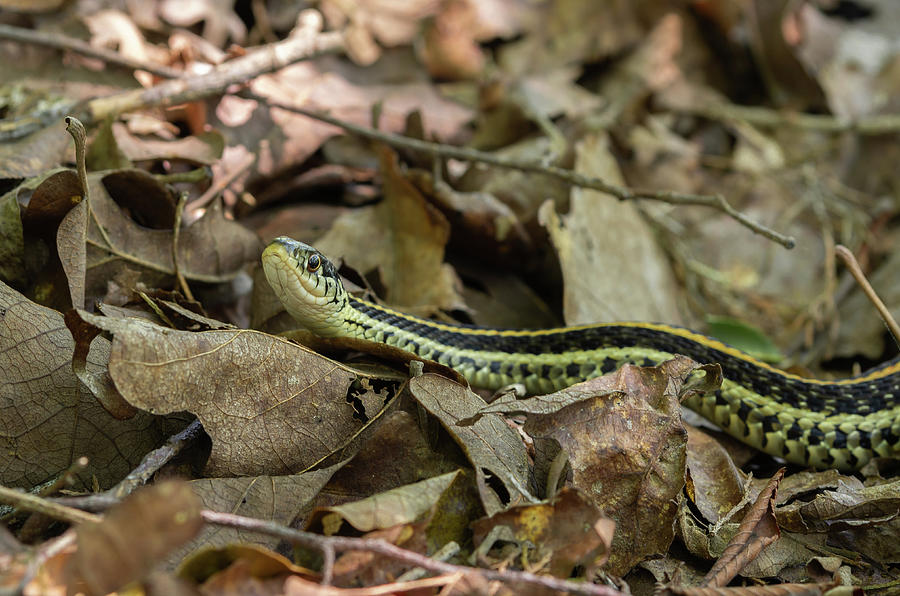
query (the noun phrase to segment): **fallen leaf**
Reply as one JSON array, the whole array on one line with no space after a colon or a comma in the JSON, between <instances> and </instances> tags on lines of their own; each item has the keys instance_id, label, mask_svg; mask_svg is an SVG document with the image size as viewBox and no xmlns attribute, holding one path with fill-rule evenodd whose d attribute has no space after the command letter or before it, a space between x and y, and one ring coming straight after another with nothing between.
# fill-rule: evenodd
<instances>
[{"instance_id":1,"label":"fallen leaf","mask_svg":"<svg viewBox=\"0 0 900 596\"><path fill-rule=\"evenodd\" d=\"M688 494L694 504L707 521L713 524L717 523L736 506L742 501L744 492L744 478L727 453L715 439L700 430L688 427L687 457L686 461L692 489Z\"/></svg>"},{"instance_id":2,"label":"fallen leaf","mask_svg":"<svg viewBox=\"0 0 900 596\"><path fill-rule=\"evenodd\" d=\"M486 512L491 515L511 504L534 501L528 458L520 436L498 414L487 414L479 417L472 424L460 425L460 421L470 419L483 410L486 404L479 396L464 386L434 374L426 374L410 379L409 390L414 399L441 422L443 426L463 450L475 471L478 489Z\"/></svg>"},{"instance_id":3,"label":"fallen leaf","mask_svg":"<svg viewBox=\"0 0 900 596\"><path fill-rule=\"evenodd\" d=\"M308 525L313 529L320 528L325 535L333 535L341 532L342 523L346 523L362 533L420 521L427 513L433 513L437 503L454 482L462 481L461 472L457 470L412 484L399 487L373 495L364 499L322 509L315 512Z\"/></svg>"},{"instance_id":4,"label":"fallen leaf","mask_svg":"<svg viewBox=\"0 0 900 596\"><path fill-rule=\"evenodd\" d=\"M194 537L202 529L203 521L200 515L201 503L187 483L170 481L140 489L108 512L100 522L86 522L77 527L77 550L72 560L73 582L83 581L93 594L106 594L120 589L130 583L141 579L171 551Z\"/></svg>"},{"instance_id":5,"label":"fallen leaf","mask_svg":"<svg viewBox=\"0 0 900 596\"><path fill-rule=\"evenodd\" d=\"M572 192L572 200L569 215L558 217L549 202L541 209L542 221L547 228L559 258L564 280L563 308L566 322L571 325L597 322L641 320L679 323L681 318L677 305L678 288L668 262L647 223L633 204L620 202L598 191L576 188ZM613 184L622 184L623 180L609 148L607 135L588 135L577 146L576 172L603 179Z\"/></svg>"},{"instance_id":6,"label":"fallen leaf","mask_svg":"<svg viewBox=\"0 0 900 596\"><path fill-rule=\"evenodd\" d=\"M527 413L525 432L536 439L554 439L566 453L572 469L572 485L590 495L594 504L617 523L607 570L611 573L623 574L644 558L667 551L673 539L677 502L685 481L685 452L687 435L680 418L680 401L696 392L710 390L722 381L718 366L700 366L685 357L678 356L656 367L638 367L627 364L614 373L577 384L559 392L518 401L487 406L481 412ZM700 384L686 383L698 369L706 373Z\"/></svg>"},{"instance_id":7,"label":"fallen leaf","mask_svg":"<svg viewBox=\"0 0 900 596\"><path fill-rule=\"evenodd\" d=\"M374 420L361 420L356 405L361 396L372 391L385 405L394 397L387 389L373 392L366 382L370 377L282 339L254 331L242 330L219 330L194 333L163 328L139 319L111 319L79 311L79 316L88 323L113 334L108 373L124 398L136 408L155 413L186 411L196 414L213 443L207 473L212 476L237 475L280 475L298 473L349 447Z\"/></svg>"},{"instance_id":8,"label":"fallen leaf","mask_svg":"<svg viewBox=\"0 0 900 596\"><path fill-rule=\"evenodd\" d=\"M538 504L517 505L488 517L473 522L474 541L479 550L484 539L498 526L508 526L515 540L523 545L531 545L536 551L527 553L528 561L547 561L548 572L556 577L569 578L576 565L585 565L591 572L601 565L608 559L615 523L604 517L598 508L578 490L566 487L547 502Z\"/></svg>"},{"instance_id":9,"label":"fallen leaf","mask_svg":"<svg viewBox=\"0 0 900 596\"><path fill-rule=\"evenodd\" d=\"M449 235L449 224L438 210L426 202L420 193L400 172L395 153L386 147L378 149L385 199L377 206L358 210L339 217L327 234L317 241L317 249L332 257L343 257L345 261L363 273L376 269L381 273L386 290L385 302L410 311L426 314L437 308L451 309L461 307L462 301L455 288L457 283L452 268L444 263L444 251ZM361 238L360 230L377 229L385 231L382 235L366 234Z\"/></svg>"},{"instance_id":10,"label":"fallen leaf","mask_svg":"<svg viewBox=\"0 0 900 596\"><path fill-rule=\"evenodd\" d=\"M0 484L30 488L53 479L83 456L89 459L89 466L76 474L85 487L91 486L90 480L94 476L102 489L117 482L139 462L145 453L156 447L165 435L149 414L141 413L128 420L118 420L108 414L87 388L81 384L72 369L72 360L75 344L59 313L31 302L4 284L0 283L0 410L7 412L0 419ZM104 375L110 350L108 339L95 338L86 357L86 368L93 374Z\"/></svg>"},{"instance_id":11,"label":"fallen leaf","mask_svg":"<svg viewBox=\"0 0 900 596\"><path fill-rule=\"evenodd\" d=\"M331 466L290 476L256 476L224 478L205 478L191 481L189 485L202 503L204 509L240 515L283 525L290 525L310 512L317 495L341 466L342 462ZM224 550L229 553L228 546L237 544L276 548L280 538L226 526L206 525L191 542L170 553L166 561L168 567L180 566L180 576L198 577L189 569L203 566L211 551Z\"/></svg>"},{"instance_id":12,"label":"fallen leaf","mask_svg":"<svg viewBox=\"0 0 900 596\"><path fill-rule=\"evenodd\" d=\"M183 160L191 163L209 165L216 163L222 156L224 150L225 140L219 132L206 132L171 141L139 137L131 134L125 125L120 123L114 123L111 128L117 145L126 158L134 162L152 160Z\"/></svg>"},{"instance_id":13,"label":"fallen leaf","mask_svg":"<svg viewBox=\"0 0 900 596\"><path fill-rule=\"evenodd\" d=\"M701 587L724 587L751 561L767 546L780 538L780 531L775 518L775 494L779 483L784 476L783 468L770 479L766 487L759 495L756 502L748 512L728 546L701 582Z\"/></svg>"}]
</instances>

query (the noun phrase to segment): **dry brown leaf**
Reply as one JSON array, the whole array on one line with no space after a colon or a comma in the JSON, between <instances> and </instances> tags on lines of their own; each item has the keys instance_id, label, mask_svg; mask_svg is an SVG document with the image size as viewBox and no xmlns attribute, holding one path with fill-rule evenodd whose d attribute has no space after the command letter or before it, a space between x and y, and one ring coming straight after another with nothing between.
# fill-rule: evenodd
<instances>
[{"instance_id":1,"label":"dry brown leaf","mask_svg":"<svg viewBox=\"0 0 900 596\"><path fill-rule=\"evenodd\" d=\"M233 544L219 548L203 549L188 559L178 572L179 577L190 581L192 585L201 585L197 594L251 594L255 596L275 596L284 594L283 584L287 578L319 579L317 573L294 564L284 556L265 548L249 544Z\"/></svg>"},{"instance_id":2,"label":"dry brown leaf","mask_svg":"<svg viewBox=\"0 0 900 596\"><path fill-rule=\"evenodd\" d=\"M85 308L85 279L87 246L86 248L89 207L88 201L82 200L67 213L58 227L56 245L61 264L67 279L72 308Z\"/></svg>"},{"instance_id":3,"label":"dry brown leaf","mask_svg":"<svg viewBox=\"0 0 900 596\"><path fill-rule=\"evenodd\" d=\"M426 314L437 308L460 308L462 301L455 288L456 278L451 267L443 263L445 246L449 236L449 224L441 213L427 202L413 185L400 172L395 153L385 146L378 149L380 160L380 168L384 181L384 200L376 206L358 210L339 217L329 232L317 241L317 248L331 257L344 257L347 263L364 273L377 268L380 272L386 289L385 301L404 309ZM373 234L371 230L379 230L381 234Z\"/></svg>"},{"instance_id":4,"label":"dry brown leaf","mask_svg":"<svg viewBox=\"0 0 900 596\"><path fill-rule=\"evenodd\" d=\"M24 284L26 276L24 256L25 249L24 236L19 204L16 197L18 189L14 189L0 196L0 279L15 284Z\"/></svg>"},{"instance_id":5,"label":"dry brown leaf","mask_svg":"<svg viewBox=\"0 0 900 596\"><path fill-rule=\"evenodd\" d=\"M426 374L410 379L409 390L414 399L430 413L437 418L465 453L476 473L477 485L485 509L490 516L511 504L534 501L527 453L519 435L497 414L480 415L474 423L463 426L458 423L476 416L486 405L482 399L468 388L438 375Z\"/></svg>"},{"instance_id":6,"label":"dry brown leaf","mask_svg":"<svg viewBox=\"0 0 900 596\"><path fill-rule=\"evenodd\" d=\"M557 216L550 203L540 211L560 260L564 281L564 313L567 324L581 324L606 321L643 320L679 323L681 318L677 305L679 290L666 257L658 245L649 226L633 204L620 202L595 190L572 189L571 207L568 216ZM577 146L576 172L598 177L614 184L623 184L621 174L609 149L607 135L587 135Z\"/></svg>"},{"instance_id":7,"label":"dry brown leaf","mask_svg":"<svg viewBox=\"0 0 900 596\"><path fill-rule=\"evenodd\" d=\"M399 410L389 413L363 444L353 459L337 472L329 483L329 491L354 500L447 473L459 468L463 460L443 442L431 447L417 421L407 411Z\"/></svg>"},{"instance_id":8,"label":"dry brown leaf","mask_svg":"<svg viewBox=\"0 0 900 596\"><path fill-rule=\"evenodd\" d=\"M687 465L690 475L690 498L707 521L713 524L717 523L737 505L742 501L744 492L744 478L727 453L716 440L700 430L688 426Z\"/></svg>"},{"instance_id":9,"label":"dry brown leaf","mask_svg":"<svg viewBox=\"0 0 900 596\"><path fill-rule=\"evenodd\" d=\"M450 0L440 3L439 13L426 21L423 28L420 52L423 61L432 76L439 79L458 80L474 79L481 71L485 63L485 56L476 39L478 33L477 22L478 12L473 3L468 0Z\"/></svg>"},{"instance_id":10,"label":"dry brown leaf","mask_svg":"<svg viewBox=\"0 0 900 596\"><path fill-rule=\"evenodd\" d=\"M190 481L190 487L202 502L204 509L246 516L288 526L309 513L318 494L343 463L339 463L329 467L288 476L263 476L228 478L207 478ZM202 564L196 560L203 559L204 553L213 548L223 548L236 543L276 548L280 538L224 526L207 525L193 541L174 552L166 559L170 567L180 565L188 567ZM182 577L187 573L182 569Z\"/></svg>"},{"instance_id":11,"label":"dry brown leaf","mask_svg":"<svg viewBox=\"0 0 900 596\"><path fill-rule=\"evenodd\" d=\"M74 342L59 313L33 303L4 284L0 283L0 411L6 412L0 419L0 484L29 488L50 480L71 466L79 457L86 456L90 463L78 476L90 486L90 477L95 476L101 487L106 488L118 481L137 464L146 452L157 446L163 435L150 415L143 413L124 421L114 419L79 381L72 369ZM109 351L108 339L96 338L86 358L86 369L92 374L105 374Z\"/></svg>"},{"instance_id":12,"label":"dry brown leaf","mask_svg":"<svg viewBox=\"0 0 900 596\"><path fill-rule=\"evenodd\" d=\"M73 558L71 571L73 582L83 581L89 588L89 593L106 594L117 590L132 582L140 580L171 551L191 539L201 530L203 523L200 513L202 504L186 482L168 481L140 489L106 514L101 522L84 522L76 530L78 548Z\"/></svg>"},{"instance_id":13,"label":"dry brown leaf","mask_svg":"<svg viewBox=\"0 0 900 596\"><path fill-rule=\"evenodd\" d=\"M109 281L129 268L140 271L140 280L152 287L174 275L173 248L174 232L170 229L149 229L145 226L168 228L165 224L174 218L174 201L165 200L169 193L148 174L136 170L89 174L91 210L88 224L85 284L87 298L101 297L106 293ZM217 203L189 227L180 231L178 249L180 271L187 279L213 283L229 281L249 262L256 260L259 254L259 242L254 234L235 222L227 220ZM110 195L105 184L108 178L113 187L127 196L125 203L135 215L142 218L142 225L126 215ZM74 233L60 236L59 242L73 247L79 240L76 230L66 230ZM105 234L101 233L98 225L102 226Z\"/></svg>"},{"instance_id":14,"label":"dry brown leaf","mask_svg":"<svg viewBox=\"0 0 900 596\"><path fill-rule=\"evenodd\" d=\"M310 528L319 528L327 535L338 534L345 522L358 531L367 532L420 521L426 514L433 513L438 502L453 483L463 481L462 473L458 470L373 495L364 499L322 509L315 512L309 523Z\"/></svg>"},{"instance_id":15,"label":"dry brown leaf","mask_svg":"<svg viewBox=\"0 0 900 596\"><path fill-rule=\"evenodd\" d=\"M441 4L434 0L410 0L401 4L389 0L324 0L318 5L330 27L340 28L350 23L364 28L383 45L389 47L411 43L418 35L421 19L434 14Z\"/></svg>"},{"instance_id":16,"label":"dry brown leaf","mask_svg":"<svg viewBox=\"0 0 900 596\"><path fill-rule=\"evenodd\" d=\"M369 394L384 404L394 396L372 390L369 377L286 340L253 331L228 330L193 333L162 328L139 319L111 319L79 311L81 319L114 335L108 370L117 389L132 406L155 413L189 411L198 417L214 443L206 472L211 475L279 475L297 473L344 449L371 423L373 419L360 420L361 401Z\"/></svg>"},{"instance_id":17,"label":"dry brown leaf","mask_svg":"<svg viewBox=\"0 0 900 596\"><path fill-rule=\"evenodd\" d=\"M885 564L900 563L900 546L895 538L900 530L900 480L871 486L863 486L855 477L837 477L835 488L821 489L812 497L801 495L791 502L775 509L779 524L784 530L802 533L806 539L818 535L826 536L828 542Z\"/></svg>"},{"instance_id":18,"label":"dry brown leaf","mask_svg":"<svg viewBox=\"0 0 900 596\"><path fill-rule=\"evenodd\" d=\"M547 566L550 574L562 578L569 578L576 565L586 565L589 573L604 563L609 555L615 523L604 517L598 508L578 490L566 487L546 503L513 506L492 516L475 521L472 526L476 547L498 526L508 526L516 542L533 545L537 552L528 553L529 562L535 562L548 559Z\"/></svg>"},{"instance_id":19,"label":"dry brown leaf","mask_svg":"<svg viewBox=\"0 0 900 596\"><path fill-rule=\"evenodd\" d=\"M171 141L140 137L131 134L123 123L113 123L112 132L118 147L130 161L157 160L184 160L192 163L210 165L216 163L222 156L225 140L219 132L209 132L197 134Z\"/></svg>"},{"instance_id":20,"label":"dry brown leaf","mask_svg":"<svg viewBox=\"0 0 900 596\"><path fill-rule=\"evenodd\" d=\"M75 205L83 199L83 192L76 171L69 169L61 169L50 171L24 183L16 190L20 193L31 188L35 189L27 199L22 219L29 227L33 226L41 228L40 232L49 233Z\"/></svg>"},{"instance_id":21,"label":"dry brown leaf","mask_svg":"<svg viewBox=\"0 0 900 596\"><path fill-rule=\"evenodd\" d=\"M72 139L65 132L66 125L60 116L59 121L43 128L34 133L20 139L0 143L0 179L7 178L25 178L39 175L49 169L57 166L63 162Z\"/></svg>"},{"instance_id":22,"label":"dry brown leaf","mask_svg":"<svg viewBox=\"0 0 900 596\"><path fill-rule=\"evenodd\" d=\"M832 583L824 584L794 583L786 583L775 585L757 585L742 587L667 587L654 593L658 596L862 596L862 591L848 586L836 586Z\"/></svg>"},{"instance_id":23,"label":"dry brown leaf","mask_svg":"<svg viewBox=\"0 0 900 596\"><path fill-rule=\"evenodd\" d=\"M578 384L560 392L519 401L488 406L482 412L529 413L524 430L535 439L554 439L567 454L572 470L572 485L590 495L597 506L617 524L607 570L621 575L644 558L667 551L673 539L677 502L685 481L685 451L687 437L680 416L680 401L696 391L713 390L722 380L718 366L700 366L685 357L677 357L657 367L644 368L626 365L614 373ZM704 370L705 376L700 384L686 384L696 370Z\"/></svg>"},{"instance_id":24,"label":"dry brown leaf","mask_svg":"<svg viewBox=\"0 0 900 596\"><path fill-rule=\"evenodd\" d=\"M412 564L377 553L365 551L349 551L342 554L337 560L334 567L336 585L341 587L370 586L382 585L390 582L412 568ZM375 530L363 535L365 539L381 540L411 551L423 554L427 552L425 528L428 522L424 521L417 523L397 525L384 529Z\"/></svg>"},{"instance_id":25,"label":"dry brown leaf","mask_svg":"<svg viewBox=\"0 0 900 596\"><path fill-rule=\"evenodd\" d=\"M771 478L753 506L742 521L736 533L721 556L716 562L702 581L700 586L719 587L726 586L747 565L756 558L765 547L777 540L781 534L775 518L775 497L778 484L784 476L784 467Z\"/></svg>"}]
</instances>

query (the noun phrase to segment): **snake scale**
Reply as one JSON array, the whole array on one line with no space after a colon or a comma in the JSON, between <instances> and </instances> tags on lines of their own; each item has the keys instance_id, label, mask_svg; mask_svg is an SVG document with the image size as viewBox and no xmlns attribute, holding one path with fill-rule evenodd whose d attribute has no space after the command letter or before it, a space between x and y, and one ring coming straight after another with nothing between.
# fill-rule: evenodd
<instances>
[{"instance_id":1,"label":"snake scale","mask_svg":"<svg viewBox=\"0 0 900 596\"><path fill-rule=\"evenodd\" d=\"M805 378L777 369L717 340L683 328L654 323L624 322L539 330L495 329L429 321L350 296L331 262L313 247L283 236L270 243L261 256L265 275L288 312L312 332L329 337L345 336L387 343L456 369L475 386L493 390L511 383L523 383L530 394L547 393L614 370L623 364L655 365L680 353L702 363L720 363L725 378L719 390L690 398L685 404L749 446L800 465L849 471L857 470L875 456L900 457L900 362L891 363L856 377L834 381Z\"/></svg>"}]
</instances>

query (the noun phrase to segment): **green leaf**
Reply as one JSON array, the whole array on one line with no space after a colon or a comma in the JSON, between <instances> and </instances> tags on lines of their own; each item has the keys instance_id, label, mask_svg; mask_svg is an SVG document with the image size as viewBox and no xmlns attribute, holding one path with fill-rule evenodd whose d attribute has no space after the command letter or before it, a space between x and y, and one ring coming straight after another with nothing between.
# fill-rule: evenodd
<instances>
[{"instance_id":1,"label":"green leaf","mask_svg":"<svg viewBox=\"0 0 900 596\"><path fill-rule=\"evenodd\" d=\"M707 315L707 327L709 335L723 342L741 350L759 360L770 363L776 363L782 360L783 356L777 346L758 328L740 320L725 316Z\"/></svg>"}]
</instances>

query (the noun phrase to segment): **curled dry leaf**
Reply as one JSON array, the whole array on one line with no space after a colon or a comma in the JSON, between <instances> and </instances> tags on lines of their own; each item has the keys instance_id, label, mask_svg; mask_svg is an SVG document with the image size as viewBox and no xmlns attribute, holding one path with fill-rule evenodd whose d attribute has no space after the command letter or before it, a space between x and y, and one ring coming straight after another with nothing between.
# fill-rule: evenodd
<instances>
[{"instance_id":1,"label":"curled dry leaf","mask_svg":"<svg viewBox=\"0 0 900 596\"><path fill-rule=\"evenodd\" d=\"M259 594L260 584L264 583L280 587L286 577L317 579L319 574L294 564L284 556L265 548L250 544L230 544L219 548L206 548L193 555L179 568L178 576L195 584L201 584L202 593L211 594ZM273 593L285 593L279 589Z\"/></svg>"},{"instance_id":2,"label":"curled dry leaf","mask_svg":"<svg viewBox=\"0 0 900 596\"><path fill-rule=\"evenodd\" d=\"M506 510L473 523L475 545L480 544L496 526L507 526L518 543L530 543L537 551L527 556L533 562L549 558L548 569L553 576L569 578L576 565L584 565L590 570L602 565L608 558L615 525L613 521L605 518L597 507L579 490L566 487L546 503L513 506Z\"/></svg>"},{"instance_id":3,"label":"curled dry leaf","mask_svg":"<svg viewBox=\"0 0 900 596\"><path fill-rule=\"evenodd\" d=\"M145 173L131 172L128 184L122 185L122 176L128 176L128 170L110 173L96 173L88 176L91 198L86 238L78 225L61 227L57 242L72 286L74 280L83 278L87 297L101 297L106 292L108 281L129 268L140 272L140 281L153 286L174 274L173 248L174 232L169 229L148 229L128 216L112 198L104 184L108 177L127 194L139 186L141 195L163 198L170 194L160 183ZM235 222L227 220L216 204L191 226L181 231L178 242L179 269L186 279L215 283L231 280L247 263L259 258L259 241L254 234ZM150 205L133 199L125 203L136 213L158 213L161 207L170 214L173 201L155 201ZM79 246L86 246L86 262L70 257ZM147 223L162 226L164 222L155 216Z\"/></svg>"},{"instance_id":4,"label":"curled dry leaf","mask_svg":"<svg viewBox=\"0 0 900 596\"><path fill-rule=\"evenodd\" d=\"M371 389L378 379L356 371L281 338L246 330L221 330L193 333L162 328L140 319L111 319L79 311L79 316L87 323L114 334L109 366L110 375L120 393L132 406L155 413L186 411L196 414L214 443L207 470L210 475L281 475L301 472L348 446L373 420L361 421L358 406L364 394L373 394L384 403L394 395Z\"/></svg>"},{"instance_id":5,"label":"curled dry leaf","mask_svg":"<svg viewBox=\"0 0 900 596\"><path fill-rule=\"evenodd\" d=\"M559 392L515 402L489 405L482 412L523 412L529 415L524 429L531 437L555 440L566 453L572 469L572 485L590 495L597 506L617 524L607 570L620 576L643 558L667 551L673 539L677 502L685 482L685 452L687 437L680 415L680 401L695 392L713 390L722 380L718 366L699 366L689 359L679 356L656 367L625 366L614 373L578 384ZM688 383L700 369L705 373L701 383Z\"/></svg>"},{"instance_id":6,"label":"curled dry leaf","mask_svg":"<svg viewBox=\"0 0 900 596\"><path fill-rule=\"evenodd\" d=\"M31 487L50 480L71 466L76 459L85 456L89 459L89 466L77 475L89 484L93 475L103 489L117 482L137 464L145 453L154 448L163 437L150 415L141 413L127 420L118 420L109 414L75 375L71 366L75 345L60 313L33 303L4 284L0 283L0 412L0 484ZM97 337L86 351L84 368L88 374L102 377L105 373L110 349L108 340Z\"/></svg>"},{"instance_id":7,"label":"curled dry leaf","mask_svg":"<svg viewBox=\"0 0 900 596\"><path fill-rule=\"evenodd\" d=\"M742 474L732 461L725 449L713 438L700 430L688 426L687 465L690 474L691 488L689 496L708 522L715 524L743 500L744 479Z\"/></svg>"},{"instance_id":8,"label":"curled dry leaf","mask_svg":"<svg viewBox=\"0 0 900 596\"><path fill-rule=\"evenodd\" d=\"M863 486L853 477L839 478L835 488L822 491L811 499L798 498L776 510L779 525L787 531L827 537L828 544L841 547L884 564L895 564L900 562L900 546L896 538L900 525L900 480L871 486Z\"/></svg>"},{"instance_id":9,"label":"curled dry leaf","mask_svg":"<svg viewBox=\"0 0 900 596\"><path fill-rule=\"evenodd\" d=\"M329 484L329 490L351 499L357 499L444 474L459 469L462 462L455 447L439 441L432 448L415 418L405 410L396 410L389 413L366 440L351 461L337 472ZM376 475L371 472L375 469L379 470Z\"/></svg>"},{"instance_id":10,"label":"curled dry leaf","mask_svg":"<svg viewBox=\"0 0 900 596\"><path fill-rule=\"evenodd\" d=\"M200 514L202 503L186 482L167 481L140 489L106 514L102 522L85 522L77 528L77 550L72 561L70 585L84 582L89 588L89 593L102 594L113 592L132 582L140 580L171 551L193 538L204 525Z\"/></svg>"},{"instance_id":11,"label":"curled dry leaf","mask_svg":"<svg viewBox=\"0 0 900 596\"><path fill-rule=\"evenodd\" d=\"M775 500L777 487L784 475L784 467L769 480L765 488L759 495L755 503L739 526L737 532L727 546L722 555L716 562L702 581L700 586L721 587L726 586L745 566L755 559L764 548L778 539L781 534L775 518Z\"/></svg>"},{"instance_id":12,"label":"curled dry leaf","mask_svg":"<svg viewBox=\"0 0 900 596\"><path fill-rule=\"evenodd\" d=\"M460 421L470 419L485 407L485 402L468 388L438 375L426 374L410 379L409 390L414 399L439 420L446 430L463 450L475 471L478 488L485 509L490 516L511 504L523 502L534 502L527 453L519 435L499 414L486 414L477 418L473 423L461 426Z\"/></svg>"}]
</instances>

